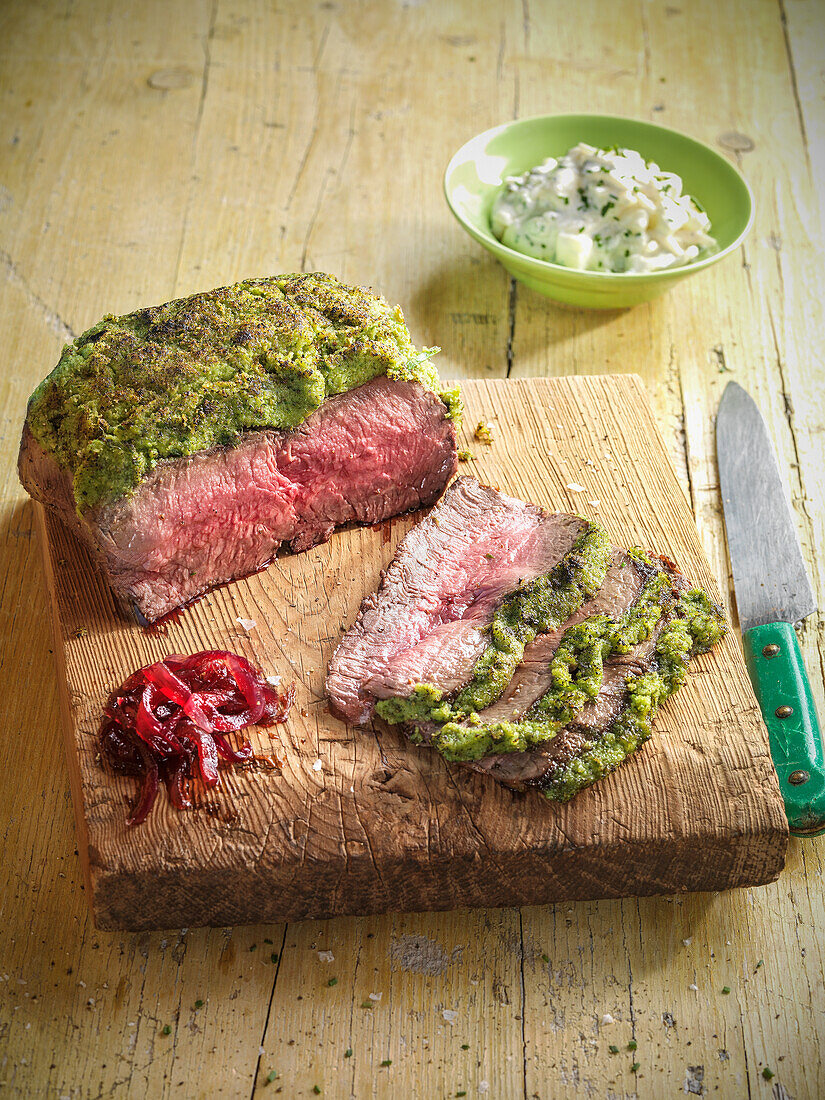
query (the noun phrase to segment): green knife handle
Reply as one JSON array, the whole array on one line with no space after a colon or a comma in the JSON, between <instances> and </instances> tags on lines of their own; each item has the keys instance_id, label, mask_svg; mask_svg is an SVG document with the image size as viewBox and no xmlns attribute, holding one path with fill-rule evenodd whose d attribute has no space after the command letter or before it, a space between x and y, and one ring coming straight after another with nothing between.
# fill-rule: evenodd
<instances>
[{"instance_id":1,"label":"green knife handle","mask_svg":"<svg viewBox=\"0 0 825 1100\"><path fill-rule=\"evenodd\" d=\"M791 623L777 622L748 629L743 635L746 664L769 735L771 754L778 776L791 833L798 836L814 836L825 832L825 764L822 741L814 702L795 631Z\"/></svg>"}]
</instances>

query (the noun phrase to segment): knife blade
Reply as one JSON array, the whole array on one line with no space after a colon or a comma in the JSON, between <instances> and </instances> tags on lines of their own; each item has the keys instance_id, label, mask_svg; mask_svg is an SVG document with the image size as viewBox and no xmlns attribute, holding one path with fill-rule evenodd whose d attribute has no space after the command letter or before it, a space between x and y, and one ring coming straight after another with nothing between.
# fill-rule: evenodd
<instances>
[{"instance_id":1,"label":"knife blade","mask_svg":"<svg viewBox=\"0 0 825 1100\"><path fill-rule=\"evenodd\" d=\"M794 521L767 427L755 402L736 382L729 382L719 405L716 428L717 456L726 531L747 668L768 731L772 759L777 772L791 833L798 836L814 836L825 832L825 762L818 718L794 625L818 609L797 538Z\"/></svg>"}]
</instances>

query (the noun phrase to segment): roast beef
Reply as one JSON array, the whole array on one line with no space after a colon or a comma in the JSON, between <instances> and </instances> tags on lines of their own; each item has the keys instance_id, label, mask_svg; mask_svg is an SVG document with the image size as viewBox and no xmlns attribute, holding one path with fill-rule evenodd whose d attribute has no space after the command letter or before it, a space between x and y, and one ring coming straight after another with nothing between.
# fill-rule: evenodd
<instances>
[{"instance_id":1,"label":"roast beef","mask_svg":"<svg viewBox=\"0 0 825 1100\"><path fill-rule=\"evenodd\" d=\"M414 347L400 309L365 288L348 286L324 273L301 273L248 280L117 317L109 315L64 349L57 366L32 395L23 432L19 465L21 480L31 494L63 516L94 551L113 587L150 622L214 586L262 568L283 544L302 551L326 539L341 523L372 523L435 501L456 470L454 417L460 417L459 390L442 386L430 358L439 349Z\"/></svg>"},{"instance_id":2,"label":"roast beef","mask_svg":"<svg viewBox=\"0 0 825 1100\"><path fill-rule=\"evenodd\" d=\"M456 481L430 515L401 542L377 592L365 599L355 625L346 633L331 661L326 685L332 710L351 723L367 723L374 714L403 728L413 741L434 746L450 761L485 774L516 790L536 788L548 797L563 801L615 767L647 739L657 706L682 683L688 658L711 647L725 631L721 613L703 592L691 588L669 559L611 547L603 556L604 532L577 516L550 514L465 478ZM491 668L508 670L502 682L476 690ZM560 619L552 613L565 606L568 612Z\"/></svg>"},{"instance_id":3,"label":"roast beef","mask_svg":"<svg viewBox=\"0 0 825 1100\"><path fill-rule=\"evenodd\" d=\"M601 689L595 700L584 707L577 716L542 748L513 753L490 754L476 761L467 761L463 766L490 776L504 785L516 790L536 789L542 791L552 788L567 767L598 741L620 718L628 702L627 677L640 676L654 668L656 641L671 618L672 611L662 619L649 639L634 648L631 654L615 656L606 661Z\"/></svg>"},{"instance_id":4,"label":"roast beef","mask_svg":"<svg viewBox=\"0 0 825 1100\"><path fill-rule=\"evenodd\" d=\"M249 574L265 566L283 544L300 551L327 540L336 526L353 522L370 524L435 502L457 469L455 431L441 400L419 383L378 377L351 391L330 397L294 431L246 431L236 445L214 447L185 458L161 461L130 495L78 515L70 477L24 428L19 467L21 480L31 495L59 513L92 548L116 592L133 602L146 621L153 621L218 584Z\"/></svg>"},{"instance_id":5,"label":"roast beef","mask_svg":"<svg viewBox=\"0 0 825 1100\"><path fill-rule=\"evenodd\" d=\"M677 613L679 594L687 588L684 578L667 564L654 559L649 564L618 551L601 592L558 632L537 639L525 661L498 702L478 715L483 722L507 720L518 721L529 718L530 710L552 686L550 663L566 630L593 614L605 613L616 619L638 600L644 582L656 569L665 572L670 582L659 595L662 614L650 634L627 652L613 654L605 660L600 688L596 697L581 708L572 720L542 747L521 752L492 754L464 765L516 790L537 789L543 791L551 790L563 777L566 768L611 730L629 705L628 678L641 676L655 670L657 662L657 641ZM623 581L612 580L610 573L617 570Z\"/></svg>"},{"instance_id":6,"label":"roast beef","mask_svg":"<svg viewBox=\"0 0 825 1100\"><path fill-rule=\"evenodd\" d=\"M349 723L362 725L371 718L377 700L406 695L417 682L434 683L450 694L466 684L487 641L486 628L502 599L522 583L547 573L571 550L588 523L572 515L545 516L537 507L505 496L468 477L457 478L437 507L406 536L385 573L378 592L365 598L354 626L345 634L330 663L326 685L331 711Z\"/></svg>"}]
</instances>

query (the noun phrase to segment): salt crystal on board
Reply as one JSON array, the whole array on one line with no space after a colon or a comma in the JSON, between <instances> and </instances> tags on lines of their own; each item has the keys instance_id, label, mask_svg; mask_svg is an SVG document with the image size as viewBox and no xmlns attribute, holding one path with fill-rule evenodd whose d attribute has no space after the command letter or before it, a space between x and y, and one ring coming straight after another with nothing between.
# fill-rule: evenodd
<instances>
[{"instance_id":1,"label":"salt crystal on board","mask_svg":"<svg viewBox=\"0 0 825 1100\"><path fill-rule=\"evenodd\" d=\"M576 483L569 483L565 487L574 492L584 492L586 488Z\"/></svg>"},{"instance_id":2,"label":"salt crystal on board","mask_svg":"<svg viewBox=\"0 0 825 1100\"><path fill-rule=\"evenodd\" d=\"M318 951L318 957L320 961L330 963L334 961L334 957L333 952L328 950Z\"/></svg>"},{"instance_id":3,"label":"salt crystal on board","mask_svg":"<svg viewBox=\"0 0 825 1100\"><path fill-rule=\"evenodd\" d=\"M253 619L238 617L236 620L241 626L244 630L249 631L253 630L256 626L256 621Z\"/></svg>"},{"instance_id":4,"label":"salt crystal on board","mask_svg":"<svg viewBox=\"0 0 825 1100\"><path fill-rule=\"evenodd\" d=\"M317 759L313 764L312 767L314 771L319 772L322 770L323 765L321 760Z\"/></svg>"},{"instance_id":5,"label":"salt crystal on board","mask_svg":"<svg viewBox=\"0 0 825 1100\"><path fill-rule=\"evenodd\" d=\"M445 1009L441 1012L443 1017L447 1022L452 1024L458 1017L458 1012L454 1010Z\"/></svg>"}]
</instances>

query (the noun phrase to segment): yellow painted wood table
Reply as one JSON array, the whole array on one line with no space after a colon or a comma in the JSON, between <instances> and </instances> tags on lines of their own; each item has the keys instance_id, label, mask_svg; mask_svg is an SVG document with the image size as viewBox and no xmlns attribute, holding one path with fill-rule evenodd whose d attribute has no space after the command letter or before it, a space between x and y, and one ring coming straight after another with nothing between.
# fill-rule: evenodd
<instances>
[{"instance_id":1,"label":"yellow painted wood table","mask_svg":"<svg viewBox=\"0 0 825 1100\"><path fill-rule=\"evenodd\" d=\"M825 508L821 183L825 161L822 71L825 11L819 0L580 0L307 2L300 0L7 1L0 9L0 314L4 346L2 460L2 880L0 884L0 1093L16 1097L477 1097L658 1097L681 1094L809 1099L825 1096L822 839L791 843L786 869L773 885L728 893L247 927L134 934L95 932L82 892L34 507L17 483L14 460L27 397L67 341L107 312L118 313L255 274L317 269L375 287L403 307L417 343L442 346L441 373L464 379L634 372L641 374L692 506L706 551L727 597L729 575L713 447L713 418L724 384L734 377L755 395L766 415L788 484L810 573L822 599ZM450 154L472 134L507 118L572 110L620 113L670 124L720 149L741 167L757 195L756 225L742 250L651 304L612 314L565 311L517 285L453 223L441 196L440 177ZM823 713L821 617L810 618L801 639Z\"/></svg>"}]
</instances>

